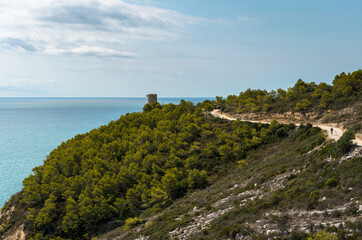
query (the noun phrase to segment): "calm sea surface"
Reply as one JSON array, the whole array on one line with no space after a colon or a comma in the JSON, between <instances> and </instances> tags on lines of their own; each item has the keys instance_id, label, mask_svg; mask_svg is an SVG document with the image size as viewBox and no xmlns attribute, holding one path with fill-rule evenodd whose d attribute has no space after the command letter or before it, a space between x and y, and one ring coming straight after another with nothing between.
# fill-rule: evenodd
<instances>
[{"instance_id":1,"label":"calm sea surface","mask_svg":"<svg viewBox=\"0 0 362 240\"><path fill-rule=\"evenodd\" d=\"M119 118L122 115L133 112L141 112L147 98L0 98L0 209L11 195L21 190L22 186L22 180L31 174L33 168L42 164L49 152L65 141L80 133L85 133L92 129L97 128ZM159 103L173 103L178 104L181 98L159 98ZM186 100L196 103L211 98L183 98Z\"/></svg>"}]
</instances>

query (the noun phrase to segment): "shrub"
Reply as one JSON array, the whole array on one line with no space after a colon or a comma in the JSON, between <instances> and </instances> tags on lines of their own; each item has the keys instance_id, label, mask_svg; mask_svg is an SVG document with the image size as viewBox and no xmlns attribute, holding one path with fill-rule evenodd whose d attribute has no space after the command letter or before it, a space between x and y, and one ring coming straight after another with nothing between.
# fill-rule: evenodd
<instances>
[{"instance_id":1,"label":"shrub","mask_svg":"<svg viewBox=\"0 0 362 240\"><path fill-rule=\"evenodd\" d=\"M286 128L282 127L284 128L279 128L276 132L277 137L279 138L283 138L287 136L288 134Z\"/></svg>"},{"instance_id":2,"label":"shrub","mask_svg":"<svg viewBox=\"0 0 362 240\"><path fill-rule=\"evenodd\" d=\"M354 133L351 131L346 131L338 141L337 140L336 146L338 150L341 154L345 154L345 153L349 152L354 145L352 141L355 137Z\"/></svg>"},{"instance_id":3,"label":"shrub","mask_svg":"<svg viewBox=\"0 0 362 240\"><path fill-rule=\"evenodd\" d=\"M339 239L335 236L331 234L327 234L327 233L323 231L319 231L319 232L314 234L310 237L308 237L308 240L336 240Z\"/></svg>"},{"instance_id":4,"label":"shrub","mask_svg":"<svg viewBox=\"0 0 362 240\"><path fill-rule=\"evenodd\" d=\"M320 197L320 195L321 195L319 191L316 190L312 192L311 191L310 198L308 205L308 208L311 209L315 208L315 207L318 203L318 201Z\"/></svg>"},{"instance_id":5,"label":"shrub","mask_svg":"<svg viewBox=\"0 0 362 240\"><path fill-rule=\"evenodd\" d=\"M136 217L132 218L130 218L126 219L124 227L125 230L127 230L144 222L145 221Z\"/></svg>"},{"instance_id":6,"label":"shrub","mask_svg":"<svg viewBox=\"0 0 362 240\"><path fill-rule=\"evenodd\" d=\"M334 187L338 185L338 181L337 179L333 177L334 178L328 178L326 182L325 183L325 187Z\"/></svg>"}]
</instances>

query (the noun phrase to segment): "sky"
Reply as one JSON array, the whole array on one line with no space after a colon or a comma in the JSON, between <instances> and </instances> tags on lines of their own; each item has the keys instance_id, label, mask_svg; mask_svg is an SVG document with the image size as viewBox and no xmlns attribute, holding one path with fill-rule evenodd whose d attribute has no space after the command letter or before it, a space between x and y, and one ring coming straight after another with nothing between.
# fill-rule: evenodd
<instances>
[{"instance_id":1,"label":"sky","mask_svg":"<svg viewBox=\"0 0 362 240\"><path fill-rule=\"evenodd\" d=\"M209 97L236 94L249 88L272 89L291 87L300 78L308 82L331 82L336 74L362 69L362 1L358 0L257 0L52 0L0 0L0 97L143 97L148 93L156 93L161 97Z\"/></svg>"}]
</instances>

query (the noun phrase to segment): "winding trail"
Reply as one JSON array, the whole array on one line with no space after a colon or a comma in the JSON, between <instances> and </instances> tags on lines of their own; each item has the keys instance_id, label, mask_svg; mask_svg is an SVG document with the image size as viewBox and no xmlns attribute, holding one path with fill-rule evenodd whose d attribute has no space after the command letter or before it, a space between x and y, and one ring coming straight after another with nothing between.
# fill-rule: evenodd
<instances>
[{"instance_id":1,"label":"winding trail","mask_svg":"<svg viewBox=\"0 0 362 240\"><path fill-rule=\"evenodd\" d=\"M345 131L344 129L339 127L328 125L315 125L323 130L327 133L327 137L332 140L336 141L342 136ZM235 118L223 113L221 113L219 109L216 109L211 112L211 115L213 115L213 116L225 119L232 121L237 120L237 118ZM241 121L245 121L259 123L265 123L269 124L271 122L267 121L258 121L246 120L240 119ZM353 142L359 146L362 146L362 139L356 138ZM301 125L297 123L295 125L297 126ZM331 132L331 128L333 128L333 133Z\"/></svg>"}]
</instances>

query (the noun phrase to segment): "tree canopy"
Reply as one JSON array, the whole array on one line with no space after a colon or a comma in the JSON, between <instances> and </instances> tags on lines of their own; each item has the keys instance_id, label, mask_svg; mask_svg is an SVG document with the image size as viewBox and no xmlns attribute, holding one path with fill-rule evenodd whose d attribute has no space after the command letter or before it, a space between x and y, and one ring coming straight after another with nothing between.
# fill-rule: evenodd
<instances>
[{"instance_id":1,"label":"tree canopy","mask_svg":"<svg viewBox=\"0 0 362 240\"><path fill-rule=\"evenodd\" d=\"M351 104L362 101L362 70L358 70L347 74L343 72L334 78L332 85L322 82L318 84L314 82L307 83L300 79L296 82L294 86L286 90L280 89L269 91L257 89L257 90L248 89L237 96L235 95L229 95L226 99L222 99L222 97L216 97L215 107L227 112L244 113L267 112L285 112L289 111L294 112L323 111L323 110L343 108L347 104Z\"/></svg>"},{"instance_id":2,"label":"tree canopy","mask_svg":"<svg viewBox=\"0 0 362 240\"><path fill-rule=\"evenodd\" d=\"M220 171L226 164L244 159L246 152L276 138L285 137L280 132L286 133L295 127L291 125L280 125L276 123L268 125L236 121L232 122L216 118L205 116L205 111L211 110L209 101L196 105L190 102L182 101L179 105L169 104L162 106L158 103L145 105L143 113L128 114L115 121L85 134L79 135L63 143L50 153L42 166L34 168L33 174L24 180L24 187L21 193L21 204L28 210L26 227L39 239L41 235L47 238L87 239L98 231L99 227L113 221L121 223L128 219L132 219L142 213L156 211L167 206L174 200L182 197L188 192L208 185L208 177Z\"/></svg>"}]
</instances>

